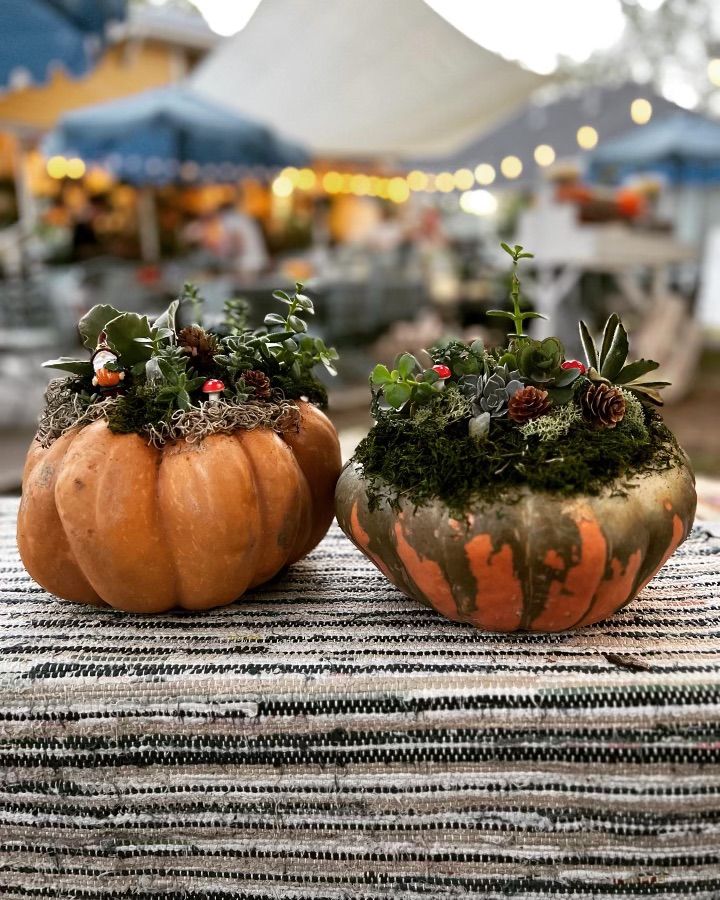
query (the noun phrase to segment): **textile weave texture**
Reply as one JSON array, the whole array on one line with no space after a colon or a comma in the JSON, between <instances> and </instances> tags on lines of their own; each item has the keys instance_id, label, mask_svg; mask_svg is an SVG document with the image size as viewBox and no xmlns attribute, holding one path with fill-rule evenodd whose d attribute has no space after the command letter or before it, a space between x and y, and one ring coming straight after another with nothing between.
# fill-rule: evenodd
<instances>
[{"instance_id":1,"label":"textile weave texture","mask_svg":"<svg viewBox=\"0 0 720 900\"><path fill-rule=\"evenodd\" d=\"M280 579L221 611L142 617L61 602L44 592L24 573L14 545L16 500L0 501L0 896L6 900L34 898L233 900L244 898L355 900L394 897L573 898L720 897L720 541L698 528L635 602L607 623L566 634L487 634L450 622L402 597L334 527L317 550Z\"/></svg>"}]
</instances>

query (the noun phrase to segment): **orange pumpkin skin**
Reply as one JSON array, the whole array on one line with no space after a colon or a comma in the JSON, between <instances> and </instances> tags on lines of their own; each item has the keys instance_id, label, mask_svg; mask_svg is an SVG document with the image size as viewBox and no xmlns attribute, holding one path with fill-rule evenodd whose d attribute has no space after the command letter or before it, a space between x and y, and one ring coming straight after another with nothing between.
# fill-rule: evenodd
<instances>
[{"instance_id":1,"label":"orange pumpkin skin","mask_svg":"<svg viewBox=\"0 0 720 900\"><path fill-rule=\"evenodd\" d=\"M26 459L17 535L20 554L29 574L45 589L67 600L108 605L129 612L158 613L177 607L196 610L226 605L307 554L322 539L332 521L334 488L340 469L340 450L336 430L324 414L312 405L300 401L299 431L280 435L267 428L213 435L195 443L180 441L156 449L138 434L112 434L103 420L65 434L46 449L34 440Z\"/></svg>"},{"instance_id":2,"label":"orange pumpkin skin","mask_svg":"<svg viewBox=\"0 0 720 900\"><path fill-rule=\"evenodd\" d=\"M342 471L336 490L336 513L340 526L361 551L403 592L451 619L488 631L509 632L517 630L556 632L603 621L632 600L662 566L691 530L696 504L694 478L688 465L627 478L596 496L560 497L523 488L510 503L499 501L470 508L462 519L454 518L445 505L438 501L416 509L405 500L396 511L384 502L372 512L368 508L366 484L360 468L351 462Z\"/></svg>"}]
</instances>

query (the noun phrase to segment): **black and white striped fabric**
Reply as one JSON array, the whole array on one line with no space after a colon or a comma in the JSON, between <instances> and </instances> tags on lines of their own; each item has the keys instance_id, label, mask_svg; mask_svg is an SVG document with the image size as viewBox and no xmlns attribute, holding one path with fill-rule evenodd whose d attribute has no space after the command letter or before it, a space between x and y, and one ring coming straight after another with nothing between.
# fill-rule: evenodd
<instances>
[{"instance_id":1,"label":"black and white striped fabric","mask_svg":"<svg viewBox=\"0 0 720 900\"><path fill-rule=\"evenodd\" d=\"M139 617L59 602L37 587L21 568L14 545L15 500L0 502L0 898L236 900L243 898L347 900L406 897L561 898L720 897L720 540L698 529L637 601L607 624L559 635L492 635L453 624L398 594L335 528L315 552L286 576L231 607L208 613Z\"/></svg>"}]
</instances>

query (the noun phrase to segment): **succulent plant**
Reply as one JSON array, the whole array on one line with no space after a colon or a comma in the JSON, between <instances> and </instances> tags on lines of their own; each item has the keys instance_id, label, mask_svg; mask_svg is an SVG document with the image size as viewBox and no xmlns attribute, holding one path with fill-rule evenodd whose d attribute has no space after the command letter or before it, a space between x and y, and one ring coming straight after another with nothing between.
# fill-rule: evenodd
<instances>
[{"instance_id":1,"label":"succulent plant","mask_svg":"<svg viewBox=\"0 0 720 900\"><path fill-rule=\"evenodd\" d=\"M473 415L478 416L486 412L493 418L501 417L506 415L508 402L515 392L523 388L523 383L520 379L520 373L516 370L510 370L506 364L497 367L491 375L473 375L467 376L463 379L462 388L464 393L471 398Z\"/></svg>"},{"instance_id":2,"label":"succulent plant","mask_svg":"<svg viewBox=\"0 0 720 900\"><path fill-rule=\"evenodd\" d=\"M641 377L658 368L660 364L651 360L641 359L628 364L629 343L627 333L618 315L613 313L608 319L604 329L602 343L599 351L585 322L580 321L580 334L587 360L588 367L587 376L592 382L619 385L630 391L643 402L650 402L659 406L664 403L658 391L670 383L662 381L641 381Z\"/></svg>"}]
</instances>

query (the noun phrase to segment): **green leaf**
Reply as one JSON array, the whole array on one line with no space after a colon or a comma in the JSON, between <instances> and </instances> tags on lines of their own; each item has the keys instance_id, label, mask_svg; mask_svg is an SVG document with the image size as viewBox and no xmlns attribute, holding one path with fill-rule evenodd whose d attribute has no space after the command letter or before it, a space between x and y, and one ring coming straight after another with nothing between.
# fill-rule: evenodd
<instances>
[{"instance_id":1,"label":"green leaf","mask_svg":"<svg viewBox=\"0 0 720 900\"><path fill-rule=\"evenodd\" d=\"M528 311L524 312L521 312L519 317L522 322L528 319L543 319L547 320L548 317L543 314L538 313L533 311Z\"/></svg>"},{"instance_id":2,"label":"green leaf","mask_svg":"<svg viewBox=\"0 0 720 900\"><path fill-rule=\"evenodd\" d=\"M150 325L147 316L141 316L135 313L124 313L106 324L104 329L109 343L120 357L125 366L131 366L138 362L147 360L152 354L152 347L137 342L135 338L151 337Z\"/></svg>"},{"instance_id":3,"label":"green leaf","mask_svg":"<svg viewBox=\"0 0 720 900\"><path fill-rule=\"evenodd\" d=\"M571 385L581 374L579 369L570 369L561 371L563 372L554 379L554 386L560 388Z\"/></svg>"},{"instance_id":4,"label":"green leaf","mask_svg":"<svg viewBox=\"0 0 720 900\"><path fill-rule=\"evenodd\" d=\"M512 249L510 247L507 243L501 241L500 246L505 252L514 257L515 253L516 252Z\"/></svg>"},{"instance_id":5,"label":"green leaf","mask_svg":"<svg viewBox=\"0 0 720 900\"><path fill-rule=\"evenodd\" d=\"M600 373L613 382L622 369L627 359L629 349L629 345L627 333L618 319L618 323L615 329L609 346L601 360L601 366Z\"/></svg>"},{"instance_id":6,"label":"green leaf","mask_svg":"<svg viewBox=\"0 0 720 900\"><path fill-rule=\"evenodd\" d=\"M381 364L377 364L371 374L371 383L375 385L383 385L389 383L391 380L390 372L386 366Z\"/></svg>"},{"instance_id":7,"label":"green leaf","mask_svg":"<svg viewBox=\"0 0 720 900\"><path fill-rule=\"evenodd\" d=\"M287 293L281 290L273 291L272 296L275 299L288 305L289 305L293 302Z\"/></svg>"},{"instance_id":8,"label":"green leaf","mask_svg":"<svg viewBox=\"0 0 720 900\"><path fill-rule=\"evenodd\" d=\"M404 353L396 360L396 366L402 378L409 378L419 366L417 359L411 353Z\"/></svg>"},{"instance_id":9,"label":"green leaf","mask_svg":"<svg viewBox=\"0 0 720 900\"><path fill-rule=\"evenodd\" d=\"M165 328L170 329L174 334L176 327L176 313L180 303L179 298L171 302L165 311L156 318L153 323L153 328L158 329Z\"/></svg>"},{"instance_id":10,"label":"green leaf","mask_svg":"<svg viewBox=\"0 0 720 900\"><path fill-rule=\"evenodd\" d=\"M487 311L486 315L491 317L506 318L514 321L515 319L514 315L508 311L491 309Z\"/></svg>"},{"instance_id":11,"label":"green leaf","mask_svg":"<svg viewBox=\"0 0 720 900\"><path fill-rule=\"evenodd\" d=\"M591 334L585 322L581 320L579 324L580 336L583 346L586 358L588 368L592 367L597 370L599 367L599 363L597 349Z\"/></svg>"},{"instance_id":12,"label":"green leaf","mask_svg":"<svg viewBox=\"0 0 720 900\"><path fill-rule=\"evenodd\" d=\"M314 314L314 306L313 302L310 298L305 295L298 293L295 298L296 303L299 308L306 312L310 314Z\"/></svg>"},{"instance_id":13,"label":"green leaf","mask_svg":"<svg viewBox=\"0 0 720 900\"><path fill-rule=\"evenodd\" d=\"M100 304L91 308L79 321L78 328L84 346L93 351L97 346L99 334L103 331L109 322L121 315L121 312L112 306L104 304Z\"/></svg>"},{"instance_id":14,"label":"green leaf","mask_svg":"<svg viewBox=\"0 0 720 900\"><path fill-rule=\"evenodd\" d=\"M395 409L399 409L410 399L411 393L411 386L404 383L397 383L388 385L384 389L384 395L388 404Z\"/></svg>"},{"instance_id":15,"label":"green leaf","mask_svg":"<svg viewBox=\"0 0 720 900\"><path fill-rule=\"evenodd\" d=\"M614 312L608 319L603 332L603 336L599 359L599 372L603 371L605 360L612 345L615 334L620 322L619 316Z\"/></svg>"},{"instance_id":16,"label":"green leaf","mask_svg":"<svg viewBox=\"0 0 720 900\"><path fill-rule=\"evenodd\" d=\"M287 322L288 326L293 329L294 333L301 333L307 331L307 324L300 318L294 315L288 316Z\"/></svg>"},{"instance_id":17,"label":"green leaf","mask_svg":"<svg viewBox=\"0 0 720 900\"><path fill-rule=\"evenodd\" d=\"M624 384L634 381L641 376L659 368L659 364L651 360L641 359L623 367L615 379L618 384Z\"/></svg>"},{"instance_id":18,"label":"green leaf","mask_svg":"<svg viewBox=\"0 0 720 900\"><path fill-rule=\"evenodd\" d=\"M92 376L93 372L93 368L89 359L81 360L68 357L63 357L49 360L42 363L42 367L53 368L69 372L76 375L87 376Z\"/></svg>"},{"instance_id":19,"label":"green leaf","mask_svg":"<svg viewBox=\"0 0 720 900\"><path fill-rule=\"evenodd\" d=\"M264 324L268 326L273 325L285 325L285 321L284 317L277 313L269 313L264 318Z\"/></svg>"},{"instance_id":20,"label":"green leaf","mask_svg":"<svg viewBox=\"0 0 720 900\"><path fill-rule=\"evenodd\" d=\"M329 358L324 354L320 354L320 360L329 374L333 376L337 375L337 371L335 367Z\"/></svg>"}]
</instances>

